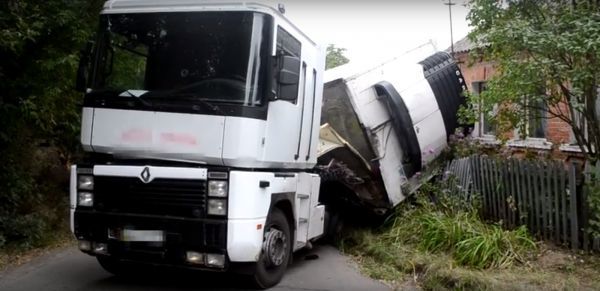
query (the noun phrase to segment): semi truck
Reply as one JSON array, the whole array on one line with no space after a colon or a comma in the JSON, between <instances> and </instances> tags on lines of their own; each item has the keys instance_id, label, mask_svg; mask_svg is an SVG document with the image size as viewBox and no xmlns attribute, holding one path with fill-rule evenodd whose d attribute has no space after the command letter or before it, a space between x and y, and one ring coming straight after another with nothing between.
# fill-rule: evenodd
<instances>
[{"instance_id":1,"label":"semi truck","mask_svg":"<svg viewBox=\"0 0 600 291\"><path fill-rule=\"evenodd\" d=\"M381 217L406 198L409 181L446 147L448 136L458 128L456 113L463 99L464 83L460 71L449 54L441 52L417 60L409 57L398 58L366 69L336 70L324 74L325 48L312 40L284 16L284 8L249 2L190 0L109 0L101 12L97 36L82 52L77 77L77 88L84 93L81 123L81 144L87 156L71 167L70 202L71 229L82 252L96 257L102 267L115 275L128 275L139 266L152 265L216 272L233 272L246 275L259 289L274 286L281 280L292 259L292 254L331 232L344 209L351 207Z\"/></svg>"}]
</instances>

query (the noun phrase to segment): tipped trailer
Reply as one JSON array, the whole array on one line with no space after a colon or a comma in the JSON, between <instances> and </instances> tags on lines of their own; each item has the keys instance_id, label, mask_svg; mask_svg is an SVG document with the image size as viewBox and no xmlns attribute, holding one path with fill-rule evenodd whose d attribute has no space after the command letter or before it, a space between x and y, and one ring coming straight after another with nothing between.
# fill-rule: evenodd
<instances>
[{"instance_id":1,"label":"tipped trailer","mask_svg":"<svg viewBox=\"0 0 600 291\"><path fill-rule=\"evenodd\" d=\"M321 129L321 146L319 153L319 166L322 176L327 177L322 187L333 187L332 191L322 191L325 197L333 193L344 193L351 197L343 197L382 215L407 197L403 190L410 190L409 181L446 148L448 138L463 126L458 123L457 111L466 102L462 93L466 88L460 69L448 53L421 49L401 56L368 69L357 69L349 65L326 72L321 120L324 125ZM339 191L340 182L353 191Z\"/></svg>"},{"instance_id":2,"label":"tipped trailer","mask_svg":"<svg viewBox=\"0 0 600 291\"><path fill-rule=\"evenodd\" d=\"M280 10L258 3L178 0L112 0L106 2L100 17L98 36L82 53L76 85L84 94L81 129L81 143L88 156L71 168L70 206L71 228L82 252L96 257L102 267L116 275L127 275L145 264L198 270L246 274L260 288L275 286L282 278L294 252L323 236L335 221L331 212L348 203L381 216L404 199L402 185L445 147L448 135L456 128L456 110L462 99L463 84L458 68L447 54L440 53L418 61L391 61L366 71L357 71L324 81L325 50L285 18Z\"/></svg>"}]
</instances>

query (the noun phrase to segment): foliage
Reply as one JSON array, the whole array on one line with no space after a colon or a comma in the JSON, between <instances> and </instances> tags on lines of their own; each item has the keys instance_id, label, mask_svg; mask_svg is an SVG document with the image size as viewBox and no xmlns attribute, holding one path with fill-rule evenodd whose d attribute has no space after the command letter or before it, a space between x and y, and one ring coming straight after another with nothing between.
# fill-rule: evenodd
<instances>
[{"instance_id":1,"label":"foliage","mask_svg":"<svg viewBox=\"0 0 600 291\"><path fill-rule=\"evenodd\" d=\"M500 1L494 0L473 0L469 2L470 10L468 19L474 28L468 37L481 48L474 52L474 59L493 61L497 68L497 73L488 84L487 90L470 100L472 107L479 109L471 112L476 115L480 113L494 115L496 130L502 133L517 127L521 135L525 135L532 120L542 118L554 118L564 121L572 127L575 138L582 151L591 162L600 161L600 125L598 121L599 112L597 106L598 84L600 80L600 5L597 1L531 0ZM493 113L493 105L497 105L497 112ZM462 113L470 113L467 109Z\"/></svg>"},{"instance_id":2,"label":"foliage","mask_svg":"<svg viewBox=\"0 0 600 291\"><path fill-rule=\"evenodd\" d=\"M326 65L326 69L329 69L343 65L349 62L349 60L345 55L346 49L344 48L339 48L332 44L331 44L327 46Z\"/></svg>"},{"instance_id":3,"label":"foliage","mask_svg":"<svg viewBox=\"0 0 600 291\"><path fill-rule=\"evenodd\" d=\"M510 266L517 262L525 262L525 258L529 252L536 248L525 227L514 230L503 230L500 225L488 224L481 220L476 208L462 202L457 193L451 193L438 189L435 193L435 203L430 203L423 199L419 202L422 206L396 216L393 220L390 231L383 235L383 239L397 243L406 243L415 245L424 251L434 253L446 253L451 255L457 264L480 269L493 267L502 268ZM406 236L411 231L413 235Z\"/></svg>"},{"instance_id":4,"label":"foliage","mask_svg":"<svg viewBox=\"0 0 600 291\"><path fill-rule=\"evenodd\" d=\"M103 1L63 0L36 1L30 0L10 0L0 2L0 163L0 243L17 243L25 246L40 244L59 226L64 225L66 214L66 183L64 177L73 153L77 152L80 95L72 90L77 63L79 49L90 36Z\"/></svg>"},{"instance_id":5,"label":"foliage","mask_svg":"<svg viewBox=\"0 0 600 291\"><path fill-rule=\"evenodd\" d=\"M596 164L598 165L589 167L586 171L585 183L584 185L587 196L589 219L588 223L589 223L587 231L594 237L600 237L600 164Z\"/></svg>"},{"instance_id":6,"label":"foliage","mask_svg":"<svg viewBox=\"0 0 600 291\"><path fill-rule=\"evenodd\" d=\"M449 137L448 147L443 152L443 157L446 161L450 161L456 159L473 156L474 155L486 155L507 154L500 151L507 149L498 145L490 144L482 144L480 140L475 139L466 137L461 133L457 133Z\"/></svg>"},{"instance_id":7,"label":"foliage","mask_svg":"<svg viewBox=\"0 0 600 291\"><path fill-rule=\"evenodd\" d=\"M544 245L536 245L524 227L513 230L503 230L500 225L487 223L481 219L475 208L456 199L456 193L449 191L439 184L426 184L417 195L414 201L401 204L397 210L380 229L353 230L347 234L341 245L344 252L355 255L360 262L365 272L372 277L384 280L403 289L407 281L413 282L426 290L521 290L544 289L551 290L580 289L586 286L598 286L597 276L597 265L574 264L581 260L568 254L560 254L566 260L552 261L558 251L548 251ZM595 261L590 257L586 257L585 261Z\"/></svg>"}]
</instances>

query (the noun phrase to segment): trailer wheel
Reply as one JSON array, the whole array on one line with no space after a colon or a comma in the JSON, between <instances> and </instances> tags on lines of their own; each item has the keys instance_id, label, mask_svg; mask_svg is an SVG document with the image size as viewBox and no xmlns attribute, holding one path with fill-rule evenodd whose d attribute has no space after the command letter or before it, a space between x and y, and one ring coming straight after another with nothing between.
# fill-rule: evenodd
<instances>
[{"instance_id":1,"label":"trailer wheel","mask_svg":"<svg viewBox=\"0 0 600 291\"><path fill-rule=\"evenodd\" d=\"M288 265L292 251L292 245L290 231L290 226L288 220L284 214L280 209L275 208L267 220L264 233L263 245L260 257L256 265L256 269L252 279L256 287L263 289L269 288L279 283L283 277Z\"/></svg>"}]
</instances>

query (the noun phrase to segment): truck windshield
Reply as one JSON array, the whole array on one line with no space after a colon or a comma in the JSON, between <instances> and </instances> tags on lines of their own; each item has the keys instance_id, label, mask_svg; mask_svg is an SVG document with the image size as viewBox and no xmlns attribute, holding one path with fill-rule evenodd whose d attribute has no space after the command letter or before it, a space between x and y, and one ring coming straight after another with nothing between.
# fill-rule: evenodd
<instances>
[{"instance_id":1,"label":"truck windshield","mask_svg":"<svg viewBox=\"0 0 600 291\"><path fill-rule=\"evenodd\" d=\"M261 104L264 96L269 56L270 22L266 15L253 12L187 12L112 14L102 15L97 51L96 65L93 71L93 91L113 91L117 94L124 92L142 92L142 99L147 90L167 98L170 93L177 94L187 93L208 102L239 104L249 106L257 106Z\"/></svg>"}]
</instances>

